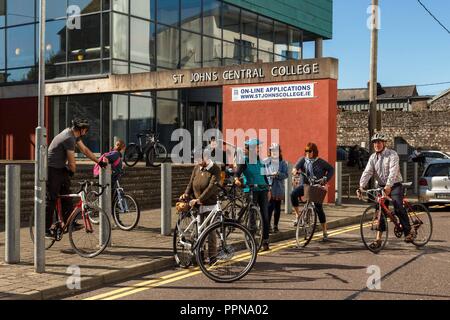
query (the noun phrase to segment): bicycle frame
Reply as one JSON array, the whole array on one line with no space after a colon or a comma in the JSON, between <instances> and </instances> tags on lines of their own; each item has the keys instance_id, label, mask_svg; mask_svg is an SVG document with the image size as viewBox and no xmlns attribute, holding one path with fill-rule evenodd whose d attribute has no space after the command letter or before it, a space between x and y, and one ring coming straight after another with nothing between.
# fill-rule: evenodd
<instances>
[{"instance_id":1,"label":"bicycle frame","mask_svg":"<svg viewBox=\"0 0 450 320\"><path fill-rule=\"evenodd\" d=\"M382 214L388 216L391 222L394 223L395 227L399 229L399 230L403 230L403 226L399 223L395 217L395 211L389 209L385 202L388 201L392 201L392 199L385 194L383 190L381 196L379 193L376 197L376 205L377 207L382 209ZM381 216L378 216L378 222L381 218ZM404 205L405 203L405 198L403 201Z\"/></svg>"},{"instance_id":2,"label":"bicycle frame","mask_svg":"<svg viewBox=\"0 0 450 320\"><path fill-rule=\"evenodd\" d=\"M81 193L76 194L72 194L62 195L58 196L56 206L58 221L52 224L53 225L56 223L60 223L63 233L66 232L78 213L81 211L82 213L82 217L85 228L89 231L92 230L92 225L90 221L85 214L85 204L86 200L85 198L84 191L79 192ZM65 199L81 198L78 202L74 207L66 222L65 223L63 217L61 199Z\"/></svg>"},{"instance_id":3,"label":"bicycle frame","mask_svg":"<svg viewBox=\"0 0 450 320\"><path fill-rule=\"evenodd\" d=\"M198 234L197 239L199 239L203 234L207 227L210 223L212 221L215 219L218 213L222 212L221 205L221 201L218 201L215 206L214 208L208 215L203 222L204 223L199 224L200 214L200 212L196 217L196 219L191 222L184 230L179 230L181 235L185 236L185 231L190 229L195 223L196 230ZM183 242L185 241L180 241L182 245L190 246L191 251L193 251L197 248L198 242L196 241L193 246L190 244ZM222 219L220 220L223 221L223 216L221 215Z\"/></svg>"}]
</instances>

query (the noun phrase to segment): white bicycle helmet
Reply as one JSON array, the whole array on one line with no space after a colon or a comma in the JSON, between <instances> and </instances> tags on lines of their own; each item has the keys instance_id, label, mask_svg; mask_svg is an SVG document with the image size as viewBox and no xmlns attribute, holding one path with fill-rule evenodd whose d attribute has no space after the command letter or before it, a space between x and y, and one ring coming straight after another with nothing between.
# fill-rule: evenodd
<instances>
[{"instance_id":1,"label":"white bicycle helmet","mask_svg":"<svg viewBox=\"0 0 450 320\"><path fill-rule=\"evenodd\" d=\"M372 136L371 141L372 143L376 141L382 141L386 142L388 140L385 134L384 134L380 132L376 133Z\"/></svg>"}]
</instances>

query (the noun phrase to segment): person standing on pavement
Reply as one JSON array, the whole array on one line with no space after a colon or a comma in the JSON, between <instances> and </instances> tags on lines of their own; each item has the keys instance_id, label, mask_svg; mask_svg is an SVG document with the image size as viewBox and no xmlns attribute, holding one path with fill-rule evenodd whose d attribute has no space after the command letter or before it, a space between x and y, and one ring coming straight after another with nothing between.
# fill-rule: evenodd
<instances>
[{"instance_id":1,"label":"person standing on pavement","mask_svg":"<svg viewBox=\"0 0 450 320\"><path fill-rule=\"evenodd\" d=\"M85 146L82 139L89 131L90 125L88 120L79 118L72 120L72 126L64 130L54 137L48 149L48 173L47 190L46 213L46 237L53 238L54 236L51 231L52 219L56 204L56 200L59 195L70 194L71 176L72 178L76 171L75 148L76 147L91 160L98 164L102 167L106 167L107 163L98 160L89 148ZM72 199L61 199L62 210L64 220L66 222L72 208Z\"/></svg>"},{"instance_id":2,"label":"person standing on pavement","mask_svg":"<svg viewBox=\"0 0 450 320\"><path fill-rule=\"evenodd\" d=\"M292 171L292 175L296 175L300 172L304 172L310 179L320 179L322 185L324 185L331 180L334 174L334 168L326 161L318 157L319 151L316 144L309 142L305 149L305 156L299 159ZM293 221L294 226L296 226L300 215L299 198L304 195L304 184L308 184L310 182L303 180L303 182L295 189L291 192L291 201L296 214L296 220ZM328 239L326 217L322 203L315 203L316 211L323 229L323 237L322 241L327 241Z\"/></svg>"},{"instance_id":3,"label":"person standing on pavement","mask_svg":"<svg viewBox=\"0 0 450 320\"><path fill-rule=\"evenodd\" d=\"M269 226L270 226L269 233L278 233L279 231L278 225L279 223L281 212L281 202L284 197L284 182L288 177L288 165L283 159L281 149L279 144L273 143L269 149L269 157L264 161L267 169L267 178L269 185L269 204L268 208ZM271 224L271 219L274 212L274 223L272 228Z\"/></svg>"},{"instance_id":4,"label":"person standing on pavement","mask_svg":"<svg viewBox=\"0 0 450 320\"><path fill-rule=\"evenodd\" d=\"M379 132L374 134L371 140L373 144L375 152L371 155L364 171L360 179L360 186L356 193L360 197L362 192L373 176L380 187L384 188L385 194L392 199L395 213L399 218L400 222L403 227L405 238L405 242L409 243L413 241L415 237L415 233L411 228L407 213L403 205L404 189L402 183L403 180L400 171L399 157L396 151L386 148L387 138L383 133ZM376 239L370 246L375 249L379 248L382 243L382 233L386 230L385 221L381 219L380 227L377 233Z\"/></svg>"},{"instance_id":5,"label":"person standing on pavement","mask_svg":"<svg viewBox=\"0 0 450 320\"><path fill-rule=\"evenodd\" d=\"M258 185L253 189L253 199L258 204L262 217L262 236L263 240L262 247L262 251L269 251L269 227L268 204L268 192L269 188L265 172L265 168L264 164L259 157L259 149L260 141L257 139L252 139L245 142L245 146L243 164L242 162L238 162L234 177L234 183L239 187L243 185L239 178L243 175L246 180L246 183L250 185ZM252 192L248 189L244 189L244 192Z\"/></svg>"}]
</instances>

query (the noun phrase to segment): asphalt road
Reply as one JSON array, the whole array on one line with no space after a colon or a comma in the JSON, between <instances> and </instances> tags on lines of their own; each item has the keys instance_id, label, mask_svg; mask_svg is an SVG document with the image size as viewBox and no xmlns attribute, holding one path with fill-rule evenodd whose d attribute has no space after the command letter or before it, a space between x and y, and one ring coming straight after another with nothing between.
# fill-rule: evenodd
<instances>
[{"instance_id":1,"label":"asphalt road","mask_svg":"<svg viewBox=\"0 0 450 320\"><path fill-rule=\"evenodd\" d=\"M208 279L198 270L173 269L141 277L68 298L97 300L102 299L117 300L131 299L146 300L217 300L264 300L345 299L409 299L450 299L450 211L432 211L434 230L432 239L425 248L419 249L396 238L391 233L389 242L384 250L376 255L366 250L360 239L359 226L352 226L332 231L329 243L321 243L315 238L306 249L299 249L294 246L295 240L272 244L271 251L259 254L255 267L244 279L231 284L219 284ZM368 289L368 278L374 275L374 271L379 270L381 277L380 288Z\"/></svg>"}]
</instances>

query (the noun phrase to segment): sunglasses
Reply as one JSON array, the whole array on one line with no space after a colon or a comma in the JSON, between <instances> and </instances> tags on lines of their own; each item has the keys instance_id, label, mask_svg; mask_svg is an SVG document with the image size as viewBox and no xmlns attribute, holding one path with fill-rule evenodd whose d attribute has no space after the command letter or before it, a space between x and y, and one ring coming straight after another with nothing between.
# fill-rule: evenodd
<instances>
[{"instance_id":1,"label":"sunglasses","mask_svg":"<svg viewBox=\"0 0 450 320\"><path fill-rule=\"evenodd\" d=\"M310 153L314 151L306 149L305 151L306 153Z\"/></svg>"}]
</instances>

